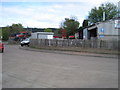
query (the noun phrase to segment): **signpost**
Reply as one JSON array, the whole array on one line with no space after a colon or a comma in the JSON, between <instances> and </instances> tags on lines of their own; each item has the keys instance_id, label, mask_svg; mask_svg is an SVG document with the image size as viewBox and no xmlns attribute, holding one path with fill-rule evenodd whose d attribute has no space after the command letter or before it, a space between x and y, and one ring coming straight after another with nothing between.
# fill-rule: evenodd
<instances>
[{"instance_id":1,"label":"signpost","mask_svg":"<svg viewBox=\"0 0 120 90\"><path fill-rule=\"evenodd\" d=\"M101 28L100 31L100 38L103 38L104 36L104 28Z\"/></svg>"},{"instance_id":2,"label":"signpost","mask_svg":"<svg viewBox=\"0 0 120 90\"><path fill-rule=\"evenodd\" d=\"M100 35L101 38L105 37L103 36L105 35Z\"/></svg>"},{"instance_id":3,"label":"signpost","mask_svg":"<svg viewBox=\"0 0 120 90\"><path fill-rule=\"evenodd\" d=\"M103 34L104 32L104 28L101 28L100 32L101 31Z\"/></svg>"}]
</instances>

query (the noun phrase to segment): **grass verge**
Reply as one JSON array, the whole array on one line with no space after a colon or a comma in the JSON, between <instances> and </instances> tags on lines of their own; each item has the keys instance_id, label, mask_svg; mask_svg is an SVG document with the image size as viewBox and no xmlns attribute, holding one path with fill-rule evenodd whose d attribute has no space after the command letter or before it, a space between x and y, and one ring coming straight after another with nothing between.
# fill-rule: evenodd
<instances>
[{"instance_id":1,"label":"grass verge","mask_svg":"<svg viewBox=\"0 0 120 90\"><path fill-rule=\"evenodd\" d=\"M80 52L89 53L102 54L109 54L114 55L112 54L116 55L120 54L120 52L117 50L104 49L96 48L88 48L74 47L59 47L47 46L49 47L41 46L42 47L38 46L30 46L30 48L32 48L44 50L54 50L63 51L67 51Z\"/></svg>"}]
</instances>

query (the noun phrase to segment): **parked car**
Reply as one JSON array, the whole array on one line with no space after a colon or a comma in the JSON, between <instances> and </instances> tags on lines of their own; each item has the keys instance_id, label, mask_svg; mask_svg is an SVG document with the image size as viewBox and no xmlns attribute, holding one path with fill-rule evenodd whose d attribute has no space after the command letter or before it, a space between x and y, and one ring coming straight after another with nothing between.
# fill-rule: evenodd
<instances>
[{"instance_id":1,"label":"parked car","mask_svg":"<svg viewBox=\"0 0 120 90\"><path fill-rule=\"evenodd\" d=\"M27 45L28 47L30 43L30 38L26 38L25 40L21 41L21 46Z\"/></svg>"},{"instance_id":2,"label":"parked car","mask_svg":"<svg viewBox=\"0 0 120 90\"><path fill-rule=\"evenodd\" d=\"M2 41L0 41L0 52L2 52L3 54L4 50L4 43L3 45Z\"/></svg>"}]
</instances>

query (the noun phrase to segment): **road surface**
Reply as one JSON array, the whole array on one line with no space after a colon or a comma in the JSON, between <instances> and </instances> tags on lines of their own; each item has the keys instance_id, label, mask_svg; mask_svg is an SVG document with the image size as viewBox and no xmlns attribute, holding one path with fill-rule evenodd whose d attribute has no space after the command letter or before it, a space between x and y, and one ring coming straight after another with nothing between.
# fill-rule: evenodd
<instances>
[{"instance_id":1,"label":"road surface","mask_svg":"<svg viewBox=\"0 0 120 90\"><path fill-rule=\"evenodd\" d=\"M2 89L2 53L0 53L0 90Z\"/></svg>"},{"instance_id":2,"label":"road surface","mask_svg":"<svg viewBox=\"0 0 120 90\"><path fill-rule=\"evenodd\" d=\"M46 52L40 52L25 50L18 48L21 46L17 45L6 45L5 48L5 52L3 53L2 64L2 87L5 88L118 88L118 60L119 59L115 58L93 57L76 55L71 55L54 53Z\"/></svg>"}]
</instances>

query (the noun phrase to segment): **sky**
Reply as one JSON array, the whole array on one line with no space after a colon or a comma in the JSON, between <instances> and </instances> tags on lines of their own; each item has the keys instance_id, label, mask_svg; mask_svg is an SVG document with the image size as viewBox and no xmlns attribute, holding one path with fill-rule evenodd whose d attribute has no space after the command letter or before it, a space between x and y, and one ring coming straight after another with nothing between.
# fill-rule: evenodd
<instances>
[{"instance_id":1,"label":"sky","mask_svg":"<svg viewBox=\"0 0 120 90\"><path fill-rule=\"evenodd\" d=\"M89 13L92 8L100 6L100 4L104 3L109 2L113 3L117 5L118 1L119 0L56 0L58 1L50 0L15 0L2 0L0 3L0 27L4 27L9 25L9 26L13 24L21 23L26 29L26 27L37 28L58 28L60 27L60 23L64 21L65 18L76 17L80 24L80 26L81 26L84 19L86 19Z\"/></svg>"}]
</instances>

